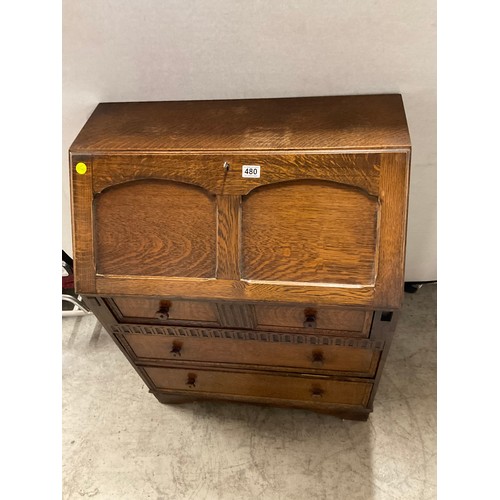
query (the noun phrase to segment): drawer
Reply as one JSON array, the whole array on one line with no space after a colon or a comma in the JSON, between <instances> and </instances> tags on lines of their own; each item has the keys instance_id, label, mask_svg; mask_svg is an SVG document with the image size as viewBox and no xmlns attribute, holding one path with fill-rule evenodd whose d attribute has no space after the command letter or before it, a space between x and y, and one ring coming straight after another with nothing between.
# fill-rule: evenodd
<instances>
[{"instance_id":1,"label":"drawer","mask_svg":"<svg viewBox=\"0 0 500 500\"><path fill-rule=\"evenodd\" d=\"M203 370L195 370L155 367L144 367L145 371L155 386L157 390L181 391L185 393L211 394L296 401L311 401L311 402L366 406L372 389L372 383L360 381L359 382L338 380L324 377L302 376L304 377L261 373L251 373Z\"/></svg>"},{"instance_id":2,"label":"drawer","mask_svg":"<svg viewBox=\"0 0 500 500\"><path fill-rule=\"evenodd\" d=\"M254 307L257 325L261 329L281 329L285 330L296 329L312 331L317 330L329 330L349 332L349 336L354 337L361 337L368 338L374 311L355 310L321 307L280 306L256 304Z\"/></svg>"},{"instance_id":3,"label":"drawer","mask_svg":"<svg viewBox=\"0 0 500 500\"><path fill-rule=\"evenodd\" d=\"M173 360L193 362L206 362L251 365L301 371L308 370L319 370L343 373L356 376L373 377L376 371L381 351L363 347L354 347L343 345L290 344L278 342L266 342L255 340L238 340L214 338L175 338L159 335L124 334L122 337L139 360Z\"/></svg>"},{"instance_id":4,"label":"drawer","mask_svg":"<svg viewBox=\"0 0 500 500\"><path fill-rule=\"evenodd\" d=\"M119 321L130 323L181 324L201 324L219 326L216 304L200 301L160 299L128 297L115 297L107 300L109 304Z\"/></svg>"}]
</instances>

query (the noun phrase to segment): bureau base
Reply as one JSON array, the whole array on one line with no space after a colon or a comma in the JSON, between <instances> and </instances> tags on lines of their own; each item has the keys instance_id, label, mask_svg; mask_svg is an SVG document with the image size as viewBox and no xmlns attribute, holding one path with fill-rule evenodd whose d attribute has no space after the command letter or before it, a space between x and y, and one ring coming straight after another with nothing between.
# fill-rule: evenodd
<instances>
[{"instance_id":1,"label":"bureau base","mask_svg":"<svg viewBox=\"0 0 500 500\"><path fill-rule=\"evenodd\" d=\"M303 402L275 400L269 401L268 399L260 401L241 398L233 396L219 396L211 395L206 397L197 395L185 395L177 393L150 391L160 403L168 405L189 404L195 403L199 401L226 402L264 406L271 406L283 408L289 408L302 409L335 416L341 419L361 421L367 421L372 409L368 409L360 406L354 406L330 404L321 405L316 403L310 404Z\"/></svg>"}]
</instances>

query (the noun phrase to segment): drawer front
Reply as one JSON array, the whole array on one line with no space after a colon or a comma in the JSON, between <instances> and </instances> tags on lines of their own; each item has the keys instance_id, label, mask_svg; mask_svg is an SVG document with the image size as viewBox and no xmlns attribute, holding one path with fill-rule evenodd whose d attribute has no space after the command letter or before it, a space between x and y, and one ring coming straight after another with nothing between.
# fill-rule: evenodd
<instances>
[{"instance_id":1,"label":"drawer front","mask_svg":"<svg viewBox=\"0 0 500 500\"><path fill-rule=\"evenodd\" d=\"M366 406L373 385L366 382L343 381L324 378L289 376L260 373L250 373L198 370L191 370L171 368L145 367L145 371L154 384L157 390L166 390L234 396L239 396L325 403Z\"/></svg>"},{"instance_id":2,"label":"drawer front","mask_svg":"<svg viewBox=\"0 0 500 500\"><path fill-rule=\"evenodd\" d=\"M137 322L142 322L162 324L173 324L177 323L196 324L219 325L216 306L212 303L200 301L158 299L127 297L116 297L109 301L111 308L119 320L130 323Z\"/></svg>"},{"instance_id":3,"label":"drawer front","mask_svg":"<svg viewBox=\"0 0 500 500\"><path fill-rule=\"evenodd\" d=\"M292 329L306 329L311 332L315 330L329 330L349 332L349 336L368 338L373 315L372 311L353 310L322 307L308 307L263 305L257 304L255 307L255 315L258 328L265 329L273 329L280 328L289 330Z\"/></svg>"},{"instance_id":4,"label":"drawer front","mask_svg":"<svg viewBox=\"0 0 500 500\"><path fill-rule=\"evenodd\" d=\"M197 362L207 362L265 366L275 368L318 370L346 373L352 375L370 377L374 376L378 363L380 352L369 348L332 345L290 344L245 340L190 338L174 338L158 335L124 334L123 338L138 359L173 360Z\"/></svg>"}]
</instances>

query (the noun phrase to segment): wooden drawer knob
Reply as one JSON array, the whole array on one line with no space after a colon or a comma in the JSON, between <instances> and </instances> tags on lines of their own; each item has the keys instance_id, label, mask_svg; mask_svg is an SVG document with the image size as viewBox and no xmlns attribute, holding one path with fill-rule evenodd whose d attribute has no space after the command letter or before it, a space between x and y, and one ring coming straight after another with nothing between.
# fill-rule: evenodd
<instances>
[{"instance_id":1,"label":"wooden drawer knob","mask_svg":"<svg viewBox=\"0 0 500 500\"><path fill-rule=\"evenodd\" d=\"M316 319L317 313L315 309L309 308L304 310L305 319L303 323L304 327L309 328L315 328L316 326Z\"/></svg>"},{"instance_id":2,"label":"wooden drawer knob","mask_svg":"<svg viewBox=\"0 0 500 500\"><path fill-rule=\"evenodd\" d=\"M159 310L155 313L155 318L164 321L169 319L169 313L170 303L168 302L160 302L160 306Z\"/></svg>"},{"instance_id":3,"label":"wooden drawer knob","mask_svg":"<svg viewBox=\"0 0 500 500\"><path fill-rule=\"evenodd\" d=\"M196 386L196 375L194 374L188 374L186 385L190 388L195 388Z\"/></svg>"},{"instance_id":4,"label":"wooden drawer knob","mask_svg":"<svg viewBox=\"0 0 500 500\"><path fill-rule=\"evenodd\" d=\"M177 342L173 342L172 345L170 352L174 357L180 357L181 355L182 343Z\"/></svg>"},{"instance_id":5,"label":"wooden drawer knob","mask_svg":"<svg viewBox=\"0 0 500 500\"><path fill-rule=\"evenodd\" d=\"M311 391L311 397L314 399L320 399L323 397L324 391L324 390L318 387L313 387Z\"/></svg>"},{"instance_id":6,"label":"wooden drawer knob","mask_svg":"<svg viewBox=\"0 0 500 500\"><path fill-rule=\"evenodd\" d=\"M313 366L319 367L323 366L324 362L324 356L322 352L320 351L314 351L312 354L312 362Z\"/></svg>"}]
</instances>

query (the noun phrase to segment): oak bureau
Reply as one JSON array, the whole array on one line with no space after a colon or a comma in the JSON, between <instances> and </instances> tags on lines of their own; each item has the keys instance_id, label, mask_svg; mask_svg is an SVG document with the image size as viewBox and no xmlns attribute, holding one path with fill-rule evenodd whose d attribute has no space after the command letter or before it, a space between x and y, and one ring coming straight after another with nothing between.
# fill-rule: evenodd
<instances>
[{"instance_id":1,"label":"oak bureau","mask_svg":"<svg viewBox=\"0 0 500 500\"><path fill-rule=\"evenodd\" d=\"M310 409L346 418L366 420L373 407L374 398L402 304L410 155L410 142L401 95L395 95L348 96L207 101L99 103L70 148L74 255L76 289L157 399L163 403L182 403L206 398Z\"/></svg>"}]
</instances>

